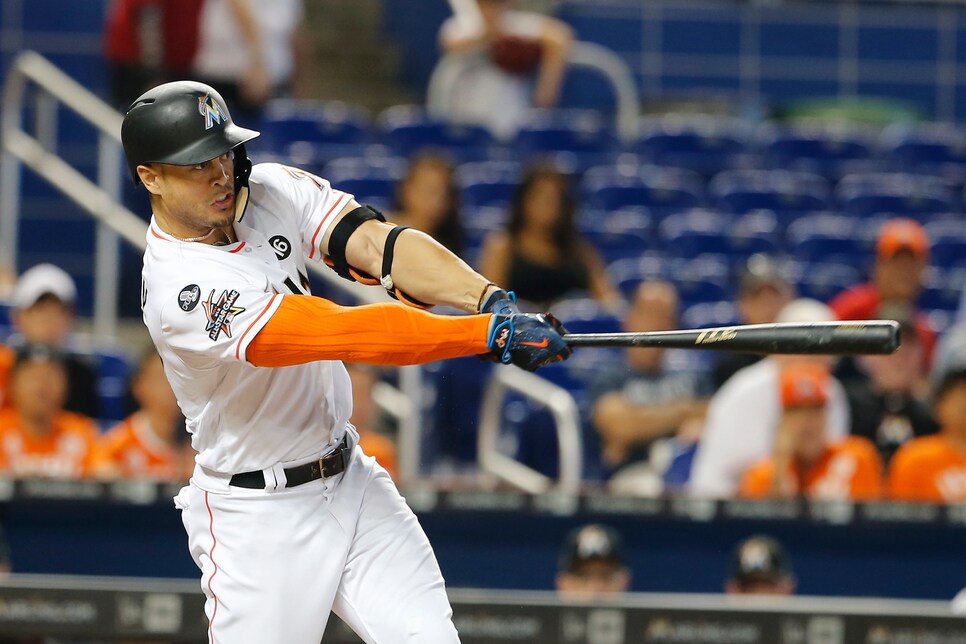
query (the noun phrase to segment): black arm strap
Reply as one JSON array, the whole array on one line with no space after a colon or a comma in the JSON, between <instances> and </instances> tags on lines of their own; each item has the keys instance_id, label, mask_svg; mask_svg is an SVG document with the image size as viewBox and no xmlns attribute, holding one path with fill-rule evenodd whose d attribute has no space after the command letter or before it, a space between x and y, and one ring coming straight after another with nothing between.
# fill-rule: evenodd
<instances>
[{"instance_id":1,"label":"black arm strap","mask_svg":"<svg viewBox=\"0 0 966 644\"><path fill-rule=\"evenodd\" d=\"M432 305L413 298L395 287L391 274L392 265L394 254L394 249L397 238L401 232L409 228L408 226L395 226L388 234L384 248L380 282L387 291L390 296L405 304L418 308L428 308Z\"/></svg>"},{"instance_id":2,"label":"black arm strap","mask_svg":"<svg viewBox=\"0 0 966 644\"><path fill-rule=\"evenodd\" d=\"M330 236L328 246L328 257L331 262L327 262L340 276L350 281L357 281L358 271L349 266L345 256L346 246L350 237L361 224L371 219L376 219L385 223L385 217L379 212L367 206L361 206L346 214L335 226Z\"/></svg>"}]
</instances>

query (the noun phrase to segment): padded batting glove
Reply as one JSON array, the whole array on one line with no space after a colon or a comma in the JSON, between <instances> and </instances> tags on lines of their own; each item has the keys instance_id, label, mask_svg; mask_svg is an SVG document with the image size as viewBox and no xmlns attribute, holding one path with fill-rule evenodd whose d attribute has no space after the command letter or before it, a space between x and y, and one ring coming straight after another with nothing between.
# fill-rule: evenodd
<instances>
[{"instance_id":1,"label":"padded batting glove","mask_svg":"<svg viewBox=\"0 0 966 644\"><path fill-rule=\"evenodd\" d=\"M480 309L481 314L491 313L506 316L514 314L520 314L520 311L516 304L516 296L512 291L508 292L502 289L497 289L491 293Z\"/></svg>"},{"instance_id":2,"label":"padded batting glove","mask_svg":"<svg viewBox=\"0 0 966 644\"><path fill-rule=\"evenodd\" d=\"M491 352L487 355L504 364L513 364L528 371L534 371L545 364L565 360L573 352L562 337L566 330L551 314L533 314L513 313L506 315L495 313L492 319L488 343Z\"/></svg>"}]
</instances>

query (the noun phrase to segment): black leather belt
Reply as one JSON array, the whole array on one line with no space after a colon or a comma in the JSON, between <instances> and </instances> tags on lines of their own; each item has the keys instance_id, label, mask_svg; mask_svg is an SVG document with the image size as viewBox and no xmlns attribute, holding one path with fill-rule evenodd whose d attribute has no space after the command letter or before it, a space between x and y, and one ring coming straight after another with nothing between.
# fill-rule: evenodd
<instances>
[{"instance_id":1,"label":"black leather belt","mask_svg":"<svg viewBox=\"0 0 966 644\"><path fill-rule=\"evenodd\" d=\"M285 488L292 488L317 479L330 477L342 473L347 467L351 453L348 443L348 434L346 434L337 448L329 454L315 461L289 468L285 468L286 481ZM261 470L234 474L228 483L232 486L253 489L264 489L266 485L264 474Z\"/></svg>"}]
</instances>

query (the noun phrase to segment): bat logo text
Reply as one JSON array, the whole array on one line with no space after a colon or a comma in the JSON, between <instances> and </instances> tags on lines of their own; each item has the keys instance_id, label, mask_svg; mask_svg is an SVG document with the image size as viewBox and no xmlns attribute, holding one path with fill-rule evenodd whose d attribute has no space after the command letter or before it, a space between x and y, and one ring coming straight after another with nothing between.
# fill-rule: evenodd
<instances>
[{"instance_id":1,"label":"bat logo text","mask_svg":"<svg viewBox=\"0 0 966 644\"><path fill-rule=\"evenodd\" d=\"M731 340L737 336L737 329L730 327L724 327L720 328L712 329L700 332L695 341L696 345L720 342Z\"/></svg>"}]
</instances>

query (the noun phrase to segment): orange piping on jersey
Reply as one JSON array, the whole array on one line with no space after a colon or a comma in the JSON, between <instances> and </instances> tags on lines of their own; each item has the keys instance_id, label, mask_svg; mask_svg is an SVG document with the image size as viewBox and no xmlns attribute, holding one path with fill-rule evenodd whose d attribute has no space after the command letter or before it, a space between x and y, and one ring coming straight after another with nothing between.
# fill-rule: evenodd
<instances>
[{"instance_id":1,"label":"orange piping on jersey","mask_svg":"<svg viewBox=\"0 0 966 644\"><path fill-rule=\"evenodd\" d=\"M245 337L271 307L278 296L277 292L276 295L273 295L269 302L240 336L236 344L235 355L236 359L240 359L240 349L243 345Z\"/></svg>"},{"instance_id":2,"label":"orange piping on jersey","mask_svg":"<svg viewBox=\"0 0 966 644\"><path fill-rule=\"evenodd\" d=\"M346 194L344 193L340 193L341 195L334 205L328 210L321 220L312 238L310 254L308 258L312 259L314 258L315 250L317 249L316 240L323 225L335 209L342 201ZM336 193L341 191L332 191Z\"/></svg>"},{"instance_id":3,"label":"orange piping on jersey","mask_svg":"<svg viewBox=\"0 0 966 644\"><path fill-rule=\"evenodd\" d=\"M171 241L161 235L155 230L153 226L151 226L149 231L153 234L152 235L159 239L166 241Z\"/></svg>"},{"instance_id":4,"label":"orange piping on jersey","mask_svg":"<svg viewBox=\"0 0 966 644\"><path fill-rule=\"evenodd\" d=\"M344 307L319 297L285 294L274 314L252 340L247 350L247 360L253 365L263 367L278 367L302 364L318 360L340 360L373 364L404 365L425 363L442 359L480 354L488 351L487 338L491 315L441 316L399 304L376 304L352 307Z\"/></svg>"},{"instance_id":5,"label":"orange piping on jersey","mask_svg":"<svg viewBox=\"0 0 966 644\"><path fill-rule=\"evenodd\" d=\"M243 240L237 248L230 251L228 252L232 253L236 253L240 251L247 244Z\"/></svg>"}]
</instances>

